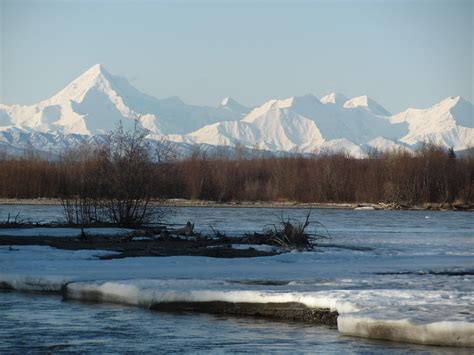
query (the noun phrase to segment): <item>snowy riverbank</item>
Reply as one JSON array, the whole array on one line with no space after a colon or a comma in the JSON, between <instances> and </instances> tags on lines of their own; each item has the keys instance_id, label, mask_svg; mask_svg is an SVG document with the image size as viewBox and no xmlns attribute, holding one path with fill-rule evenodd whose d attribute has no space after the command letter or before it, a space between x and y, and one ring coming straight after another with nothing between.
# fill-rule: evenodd
<instances>
[{"instance_id":1,"label":"snowy riverbank","mask_svg":"<svg viewBox=\"0 0 474 355\"><path fill-rule=\"evenodd\" d=\"M232 201L226 202L199 200L172 199L155 201L154 203L167 207L192 207L215 208L253 208L294 209L310 208L315 209L354 209L366 207L372 208L378 210L435 210L448 211L446 210L474 211L474 205L458 203L451 204L443 203L428 203L417 205L390 203L381 202L377 203L362 202L356 203L349 202L345 203L320 203L312 202L306 203L295 201ZM18 199L0 198L0 205L52 205L61 206L61 200L52 198L24 199Z\"/></svg>"}]
</instances>

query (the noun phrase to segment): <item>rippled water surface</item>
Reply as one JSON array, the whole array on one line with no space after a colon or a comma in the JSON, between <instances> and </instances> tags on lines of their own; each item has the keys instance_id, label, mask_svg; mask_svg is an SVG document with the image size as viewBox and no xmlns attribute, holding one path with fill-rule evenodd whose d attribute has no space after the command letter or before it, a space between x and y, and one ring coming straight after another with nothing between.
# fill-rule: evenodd
<instances>
[{"instance_id":1,"label":"rippled water surface","mask_svg":"<svg viewBox=\"0 0 474 355\"><path fill-rule=\"evenodd\" d=\"M48 351L122 352L131 351L195 352L208 353L230 352L337 353L452 353L471 353L472 349L433 347L380 341L344 336L331 328L293 323L275 322L260 319L219 317L206 315L158 313L134 307L100 304L90 304L62 301L60 296L3 292L0 296L0 352ZM474 286L474 214L469 212L407 211L360 211L336 210L312 210L312 218L324 224L331 236L315 254L294 255L273 263L289 281L301 279L295 284L272 288L301 291L343 289L392 290L454 291L473 292ZM168 215L168 222L180 225L193 220L197 231L209 231L211 227L232 236L268 228L282 216L303 219L308 210L294 209L216 208L175 208ZM62 219L61 206L12 206L0 205L0 220L19 213L21 218L48 222ZM266 261L262 259L254 264L245 265L244 261L226 265L225 260L199 262L209 265L208 270L201 265L202 278L212 277L221 280L241 279L247 268L259 265L265 266ZM177 269L180 262L176 258L174 262L163 264L163 277L185 280L192 272L192 268ZM299 275L296 263L315 269L314 273ZM258 277L274 279L279 276L269 273L271 269L254 272ZM131 261L127 276L132 278L140 260ZM472 309L462 309L462 317L472 318ZM284 266L289 262L293 263L292 269ZM243 285L248 288L261 286ZM337 275L331 273L337 269Z\"/></svg>"},{"instance_id":2,"label":"rippled water surface","mask_svg":"<svg viewBox=\"0 0 474 355\"><path fill-rule=\"evenodd\" d=\"M387 353L391 352L402 353L469 353L467 349L440 348L371 340L342 336L336 330L322 326L314 326L295 323L274 322L260 319L248 318L234 318L195 314L174 314L148 311L138 308L104 304L86 304L75 302L65 302L58 296L0 292L0 352L48 352L69 351L92 352L175 352L185 353L260 352L303 353Z\"/></svg>"}]
</instances>

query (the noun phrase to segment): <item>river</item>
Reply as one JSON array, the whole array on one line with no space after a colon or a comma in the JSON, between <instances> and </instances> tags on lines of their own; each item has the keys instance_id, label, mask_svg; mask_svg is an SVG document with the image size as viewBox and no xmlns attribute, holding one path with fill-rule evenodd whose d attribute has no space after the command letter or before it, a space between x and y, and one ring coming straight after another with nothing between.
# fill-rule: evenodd
<instances>
[{"instance_id":1,"label":"river","mask_svg":"<svg viewBox=\"0 0 474 355\"><path fill-rule=\"evenodd\" d=\"M382 323L389 327L398 327L398 332L406 330L417 342L432 336L443 344L442 336L450 339L459 334L466 342L473 341L474 307L474 224L471 212L411 211L362 211L331 209L311 210L313 220L322 222L331 237L320 241L313 252L293 252L275 256L250 259L217 259L200 257L132 258L110 261L99 260L92 255L43 247L18 247L16 253L0 247L0 277L22 284L35 284L52 289L64 282L74 282L77 288L92 288L109 295L120 296L123 304L92 304L61 300L61 296L10 292L0 293L0 351L98 351L235 352L363 352L469 352L469 348L409 344L403 340L393 342L349 336L355 328ZM326 327L249 318L220 317L208 315L161 313L134 306L171 297L205 300L210 299L258 301L296 300L313 305L326 305L340 312L339 330ZM270 228L282 216L302 220L308 211L296 209L240 208L174 208L166 215L169 223L183 225L187 220L194 222L196 230L209 231L212 227L230 236ZM0 205L0 220L9 212L31 220L53 221L61 218L61 207L48 205ZM320 225L312 224L320 234L327 234ZM374 332L370 331L358 336L373 337ZM278 284L269 285L268 280L280 280Z\"/></svg>"}]
</instances>

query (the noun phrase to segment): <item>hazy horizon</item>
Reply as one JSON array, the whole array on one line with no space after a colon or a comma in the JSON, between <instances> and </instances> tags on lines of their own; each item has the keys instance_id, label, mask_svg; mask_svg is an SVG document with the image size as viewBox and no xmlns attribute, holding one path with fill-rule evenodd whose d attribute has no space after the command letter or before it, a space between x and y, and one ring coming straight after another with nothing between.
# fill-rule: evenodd
<instances>
[{"instance_id":1,"label":"hazy horizon","mask_svg":"<svg viewBox=\"0 0 474 355\"><path fill-rule=\"evenodd\" d=\"M140 91L159 98L177 96L191 104L215 106L227 95L248 106L258 105L271 98L283 98L311 93L319 97L332 92L339 92L351 97L367 94L395 114L409 107L427 107L449 96L461 96L473 102L472 60L473 56L473 7L471 1L323 1L269 2L227 1L175 2L163 1L113 2L108 0L79 2L67 1L0 0L1 37L0 58L0 104L32 104L52 96L94 64L100 63L114 75L124 76Z\"/></svg>"}]
</instances>

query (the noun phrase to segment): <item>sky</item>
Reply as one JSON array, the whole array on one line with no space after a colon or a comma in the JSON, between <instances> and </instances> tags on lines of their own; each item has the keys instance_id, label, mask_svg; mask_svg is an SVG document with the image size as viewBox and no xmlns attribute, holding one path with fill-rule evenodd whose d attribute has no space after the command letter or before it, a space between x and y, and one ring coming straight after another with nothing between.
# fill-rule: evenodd
<instances>
[{"instance_id":1,"label":"sky","mask_svg":"<svg viewBox=\"0 0 474 355\"><path fill-rule=\"evenodd\" d=\"M146 1L100 0L66 1L0 0L0 104L31 104L50 97L94 64L100 63L111 73L124 76L141 91L159 98L178 96L188 103L215 106L227 95L246 105L253 106L272 98L282 98L312 93L319 97L336 90L350 97L367 94L394 113L410 107L427 107L449 96L462 96L473 103L473 0L432 0L240 1Z\"/></svg>"}]
</instances>

